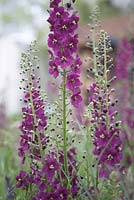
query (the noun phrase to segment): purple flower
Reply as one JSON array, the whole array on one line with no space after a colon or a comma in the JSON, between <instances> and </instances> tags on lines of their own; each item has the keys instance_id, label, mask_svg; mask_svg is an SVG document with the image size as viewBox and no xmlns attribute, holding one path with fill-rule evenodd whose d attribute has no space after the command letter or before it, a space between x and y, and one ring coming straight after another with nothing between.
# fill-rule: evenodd
<instances>
[{"instance_id":1,"label":"purple flower","mask_svg":"<svg viewBox=\"0 0 134 200\"><path fill-rule=\"evenodd\" d=\"M54 51L58 50L59 52L59 46L61 46L61 40L60 35L59 35L55 33L56 34L49 34L48 45L51 49L52 47Z\"/></svg>"},{"instance_id":2,"label":"purple flower","mask_svg":"<svg viewBox=\"0 0 134 200\"><path fill-rule=\"evenodd\" d=\"M82 98L80 94L81 94L80 91L78 91L74 93L73 94L71 97L71 102L74 107L78 108L81 102L82 102Z\"/></svg>"},{"instance_id":3,"label":"purple flower","mask_svg":"<svg viewBox=\"0 0 134 200\"><path fill-rule=\"evenodd\" d=\"M52 154L47 154L45 157L45 158L44 166L42 170L43 175L45 172L47 176L50 181L52 180L54 176L57 171L57 169L58 171L60 167L59 164L56 159L55 155L51 153Z\"/></svg>"},{"instance_id":4,"label":"purple flower","mask_svg":"<svg viewBox=\"0 0 134 200\"><path fill-rule=\"evenodd\" d=\"M82 66L82 61L80 59L78 55L77 55L75 60L74 61L71 66L71 69L72 73L80 74L80 70L81 72L80 68L81 64Z\"/></svg>"},{"instance_id":5,"label":"purple flower","mask_svg":"<svg viewBox=\"0 0 134 200\"><path fill-rule=\"evenodd\" d=\"M105 129L104 130L102 129L98 130L96 130L95 135L95 139L94 144L97 146L95 147L104 148L106 144L110 138L109 139L109 135Z\"/></svg>"},{"instance_id":6,"label":"purple flower","mask_svg":"<svg viewBox=\"0 0 134 200\"><path fill-rule=\"evenodd\" d=\"M56 191L57 196L57 200L67 200L68 198L68 193L67 188L63 187L62 185L58 185L58 187Z\"/></svg>"},{"instance_id":7,"label":"purple flower","mask_svg":"<svg viewBox=\"0 0 134 200\"><path fill-rule=\"evenodd\" d=\"M58 6L58 4L62 1L60 0L50 0L50 8L54 8Z\"/></svg>"},{"instance_id":8,"label":"purple flower","mask_svg":"<svg viewBox=\"0 0 134 200\"><path fill-rule=\"evenodd\" d=\"M60 6L59 7L55 7L54 10L50 11L50 16L48 20L49 22L54 21L58 24L59 21L63 19L67 19L69 15L70 14L66 11L65 11L64 7Z\"/></svg>"},{"instance_id":9,"label":"purple flower","mask_svg":"<svg viewBox=\"0 0 134 200\"><path fill-rule=\"evenodd\" d=\"M89 93L90 91L91 95L94 95L94 94L96 91L96 87L97 87L96 83L93 83L90 87ZM92 97L93 96L91 96L91 97Z\"/></svg>"},{"instance_id":10,"label":"purple flower","mask_svg":"<svg viewBox=\"0 0 134 200\"><path fill-rule=\"evenodd\" d=\"M21 170L19 174L16 178L17 183L16 186L18 188L26 189L27 185L28 186L30 182L30 175L25 171Z\"/></svg>"},{"instance_id":11,"label":"purple flower","mask_svg":"<svg viewBox=\"0 0 134 200\"><path fill-rule=\"evenodd\" d=\"M67 80L66 87L72 91L75 91L76 89L77 88L82 85L81 84L81 83L79 79L79 75L72 73L68 73L67 78Z\"/></svg>"},{"instance_id":12,"label":"purple flower","mask_svg":"<svg viewBox=\"0 0 134 200\"><path fill-rule=\"evenodd\" d=\"M69 19L69 29L70 33L74 33L74 31L78 28L78 24L79 18L76 14L75 11Z\"/></svg>"},{"instance_id":13,"label":"purple flower","mask_svg":"<svg viewBox=\"0 0 134 200\"><path fill-rule=\"evenodd\" d=\"M67 52L63 51L59 51L57 54L57 58L59 63L61 63L58 65L60 65L62 69L68 68L68 65L69 67L71 62L72 64L73 58L71 54L70 54L66 51Z\"/></svg>"},{"instance_id":14,"label":"purple flower","mask_svg":"<svg viewBox=\"0 0 134 200\"><path fill-rule=\"evenodd\" d=\"M58 65L58 61L55 59L56 60L52 60L49 62L50 68L49 69L49 73L55 77L56 79L58 77L59 73Z\"/></svg>"},{"instance_id":15,"label":"purple flower","mask_svg":"<svg viewBox=\"0 0 134 200\"><path fill-rule=\"evenodd\" d=\"M63 42L63 46L64 46L66 51L69 51L70 54L72 54L76 52L77 51L78 39L78 34L74 35L73 37L69 35L68 36Z\"/></svg>"},{"instance_id":16,"label":"purple flower","mask_svg":"<svg viewBox=\"0 0 134 200\"><path fill-rule=\"evenodd\" d=\"M105 162L108 166L115 167L116 164L120 163L120 162L122 159L122 149L120 149L120 151L118 146L115 148L114 149L111 145L111 148L107 149L107 150L103 156L102 155L102 160L104 156Z\"/></svg>"},{"instance_id":17,"label":"purple flower","mask_svg":"<svg viewBox=\"0 0 134 200\"><path fill-rule=\"evenodd\" d=\"M99 171L99 176L100 178L104 178L108 179L109 178L110 170L111 169L107 169L109 168L104 164L100 164L98 167Z\"/></svg>"},{"instance_id":18,"label":"purple flower","mask_svg":"<svg viewBox=\"0 0 134 200\"><path fill-rule=\"evenodd\" d=\"M80 188L79 188L78 184L79 180L78 182L78 177L76 176L75 175L72 179L71 184L72 186L71 190L73 198L77 196Z\"/></svg>"}]
</instances>

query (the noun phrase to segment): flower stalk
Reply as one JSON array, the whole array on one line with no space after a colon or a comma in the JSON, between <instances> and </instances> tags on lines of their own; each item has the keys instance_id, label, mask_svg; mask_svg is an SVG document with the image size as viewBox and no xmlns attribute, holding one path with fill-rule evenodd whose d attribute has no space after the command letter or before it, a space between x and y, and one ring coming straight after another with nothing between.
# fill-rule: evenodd
<instances>
[{"instance_id":1,"label":"flower stalk","mask_svg":"<svg viewBox=\"0 0 134 200\"><path fill-rule=\"evenodd\" d=\"M104 49L104 78L105 84L104 82L105 86L106 98L106 111L107 109L106 118L106 127L108 133L109 131L109 122L108 107L108 94L107 87L108 83L107 78L107 52L106 48L107 50L106 43L106 34L105 31L103 35Z\"/></svg>"},{"instance_id":2,"label":"flower stalk","mask_svg":"<svg viewBox=\"0 0 134 200\"><path fill-rule=\"evenodd\" d=\"M66 118L67 116L66 105L67 107L66 102L66 71L64 68L63 73L63 142L64 158L64 163L65 173L68 178L68 167L67 154L67 150L68 146L67 141L67 122Z\"/></svg>"}]
</instances>

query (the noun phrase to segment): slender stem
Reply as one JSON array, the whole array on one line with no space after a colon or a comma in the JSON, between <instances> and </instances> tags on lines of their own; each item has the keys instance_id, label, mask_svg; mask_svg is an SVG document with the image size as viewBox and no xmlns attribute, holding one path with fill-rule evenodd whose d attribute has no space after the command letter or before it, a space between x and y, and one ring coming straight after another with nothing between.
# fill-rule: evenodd
<instances>
[{"instance_id":1,"label":"slender stem","mask_svg":"<svg viewBox=\"0 0 134 200\"><path fill-rule=\"evenodd\" d=\"M90 184L90 176L89 169L90 165L89 161L90 159L89 154L90 156L89 151L89 135L87 134L89 134L87 130L86 133L86 140L87 138L86 145L86 166L87 170L86 168L87 176L87 188L89 188Z\"/></svg>"},{"instance_id":2,"label":"slender stem","mask_svg":"<svg viewBox=\"0 0 134 200\"><path fill-rule=\"evenodd\" d=\"M30 88L30 98L32 110L33 115L34 119L34 125L38 124L37 123L35 111L33 103L33 98L32 93ZM40 155L41 153L42 165L44 163L43 156L43 151L40 137L39 132L35 127L36 131L34 132L37 132L37 136L39 143Z\"/></svg>"},{"instance_id":3,"label":"slender stem","mask_svg":"<svg viewBox=\"0 0 134 200\"><path fill-rule=\"evenodd\" d=\"M64 159L64 167L66 179L66 183L69 190L69 195L68 200L72 200L71 188L69 176L68 165L67 151L68 145L67 129L67 111L66 96L66 71L64 68L63 73L63 143Z\"/></svg>"},{"instance_id":4,"label":"slender stem","mask_svg":"<svg viewBox=\"0 0 134 200\"><path fill-rule=\"evenodd\" d=\"M63 142L64 158L64 167L66 176L68 177L68 168L67 153L67 145L68 147L67 142L67 130L66 115L66 72L64 68L63 75Z\"/></svg>"},{"instance_id":5,"label":"slender stem","mask_svg":"<svg viewBox=\"0 0 134 200\"><path fill-rule=\"evenodd\" d=\"M98 183L99 185L98 176L98 166L96 169L96 183L95 187L97 188L95 188L97 192L98 188Z\"/></svg>"},{"instance_id":6,"label":"slender stem","mask_svg":"<svg viewBox=\"0 0 134 200\"><path fill-rule=\"evenodd\" d=\"M105 83L106 97L106 107L107 111L106 116L106 128L108 132L109 130L109 123L108 108L108 101L107 86L107 81L108 83L107 78L107 59L106 44L106 34L105 32L103 36L104 38L104 77Z\"/></svg>"}]
</instances>

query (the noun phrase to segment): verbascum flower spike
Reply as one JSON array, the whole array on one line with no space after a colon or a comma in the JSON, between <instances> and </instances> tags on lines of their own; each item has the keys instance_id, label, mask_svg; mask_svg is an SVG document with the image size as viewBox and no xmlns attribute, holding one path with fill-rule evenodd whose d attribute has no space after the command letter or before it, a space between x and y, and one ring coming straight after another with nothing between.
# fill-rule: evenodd
<instances>
[{"instance_id":1,"label":"verbascum flower spike","mask_svg":"<svg viewBox=\"0 0 134 200\"><path fill-rule=\"evenodd\" d=\"M50 2L50 8L49 12L50 16L49 15L48 21L50 25L50 32L48 40L48 47L50 48L49 52L50 56L49 69L49 73L55 78L56 78L61 74L63 74L64 69L66 72L66 79L67 83L66 85L69 90L70 90L71 94L71 102L74 107L78 107L82 100L80 87L82 84L80 81L80 67L82 63L77 53L78 51L78 34L75 33L78 27L78 24L79 18L77 15L76 11L74 11L72 5L70 4L69 8L66 6L60 5L61 1L58 1L54 0Z\"/></svg>"},{"instance_id":2,"label":"verbascum flower spike","mask_svg":"<svg viewBox=\"0 0 134 200\"><path fill-rule=\"evenodd\" d=\"M96 48L96 55L95 53L96 59L95 58L96 68L96 82L92 84L89 91L90 93L89 103L93 106L91 123L95 124L94 125L93 134L93 140L94 148L93 153L96 157L97 161L96 162L96 166L98 169L98 174L100 178L105 177L105 178L109 178L109 176L112 170L116 170L118 166L119 166L122 159L122 143L120 138L120 134L121 130L120 128L121 122L116 120L117 111L115 110L116 100L112 99L112 95L113 91L114 90L110 89L111 80L108 79L108 74L112 65L111 64L111 60L109 55L109 51L111 51L110 41L109 38L108 34L103 31L100 32L100 37L97 44L96 45L95 50Z\"/></svg>"}]
</instances>

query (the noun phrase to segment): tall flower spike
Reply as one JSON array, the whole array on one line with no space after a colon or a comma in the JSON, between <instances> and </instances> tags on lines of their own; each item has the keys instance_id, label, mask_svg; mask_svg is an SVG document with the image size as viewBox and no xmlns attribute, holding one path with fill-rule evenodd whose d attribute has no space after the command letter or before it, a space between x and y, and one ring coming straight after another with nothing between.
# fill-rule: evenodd
<instances>
[{"instance_id":1,"label":"tall flower spike","mask_svg":"<svg viewBox=\"0 0 134 200\"><path fill-rule=\"evenodd\" d=\"M92 118L91 122L94 124L94 129L93 133L94 135L94 139L93 143L95 147L94 148L93 153L97 158L97 164L99 172L99 177L101 178L102 177L109 178L110 171L116 169L116 164L117 166L120 162L122 158L122 143L119 135L120 131L120 122L116 121L115 118L117 113L115 112L114 107L114 103L111 102L109 94L108 97L108 106L107 108L106 103L107 101L105 92L97 85L96 86L93 93L91 89L90 92L91 96L90 100L90 104L92 102L93 105Z\"/></svg>"},{"instance_id":2,"label":"tall flower spike","mask_svg":"<svg viewBox=\"0 0 134 200\"><path fill-rule=\"evenodd\" d=\"M37 159L37 160L41 158L39 146L38 148L39 142L40 140L42 147L44 147L46 143L45 141L44 130L47 124L47 118L44 114L44 103L41 97L40 90L40 85L38 85L38 78L36 81L36 73L33 64L38 68L36 59L38 58L34 55L36 51L35 44L35 42L33 42L30 47L29 54L30 55L24 54L22 56L22 64L21 66L24 77L23 79L22 77L22 81L24 85L24 106L22 107L23 119L23 120L19 128L20 128L21 132L21 138L19 150L19 155L22 159L22 163L24 164L25 158L25 153L28 153L32 158Z\"/></svg>"},{"instance_id":3,"label":"tall flower spike","mask_svg":"<svg viewBox=\"0 0 134 200\"><path fill-rule=\"evenodd\" d=\"M93 134L94 142L93 140L94 148L93 152L97 159L97 161L96 165L98 169L99 177L102 178L102 177L109 178L111 171L112 170L116 169L122 159L122 143L120 137L120 122L116 121L116 117L117 113L114 108L115 104L111 98L111 90L109 90L109 85L108 74L106 74L110 71L108 70L111 66L111 61L108 52L111 50L109 38L107 34L103 31L101 31L98 45L94 48L96 48L96 72L97 77L96 78L96 82L91 86L89 91L90 91L91 96L89 99L89 103L92 103L93 107L92 114L92 119L91 121L94 125Z\"/></svg>"},{"instance_id":4,"label":"tall flower spike","mask_svg":"<svg viewBox=\"0 0 134 200\"><path fill-rule=\"evenodd\" d=\"M71 4L69 7L70 8L60 5L60 1L56 1L54 0L50 2L50 12L49 10L50 15L48 19L48 21L50 25L50 32L48 40L48 45L50 49L49 53L50 53L49 72L52 75L56 78L62 73L64 69L66 70L67 86L67 87L71 92L71 102L74 107L78 107L82 100L81 96L80 95L81 91L80 90L81 83L79 79L80 79L80 67L82 63L77 53L78 49L78 34L75 33L76 29L77 31L78 25L79 17L77 16L75 11L73 11L73 8ZM69 78L72 77L71 79Z\"/></svg>"},{"instance_id":5,"label":"tall flower spike","mask_svg":"<svg viewBox=\"0 0 134 200\"><path fill-rule=\"evenodd\" d=\"M31 43L31 44L27 54L22 54L22 64L21 62L22 73L21 73L23 76L21 81L23 86L24 94L23 105L22 109L23 117L22 123L20 125L21 137L19 150L18 154L21 159L22 159L22 164L24 165L25 164L25 160L29 161L30 159L29 167L26 172L24 169L20 171L18 176L16 178L17 184L16 182L16 187L25 190L27 190L28 186L34 184L40 186L41 188L42 183L40 179L41 178L39 170L39 166L41 166L41 164L38 166L37 162L41 163L42 161L42 149L46 149L46 138L44 134L44 130L47 124L47 118L44 113L44 103L41 96L40 91L40 87L39 82L40 78L37 78L36 72L36 68L38 69L39 67L37 63L38 63L38 58L35 54L37 51L36 46L36 42Z\"/></svg>"}]
</instances>

